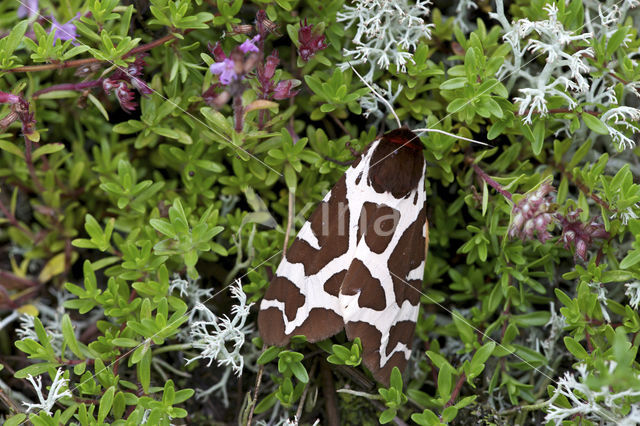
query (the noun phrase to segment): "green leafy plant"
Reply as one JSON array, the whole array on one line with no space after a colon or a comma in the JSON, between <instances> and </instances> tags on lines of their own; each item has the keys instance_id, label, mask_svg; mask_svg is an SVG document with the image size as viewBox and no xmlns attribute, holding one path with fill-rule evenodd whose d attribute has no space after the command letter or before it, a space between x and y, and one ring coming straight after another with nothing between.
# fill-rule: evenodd
<instances>
[{"instance_id":1,"label":"green leafy plant","mask_svg":"<svg viewBox=\"0 0 640 426\"><path fill-rule=\"evenodd\" d=\"M421 424L631 424L640 422L640 366L637 362L640 294L640 193L638 155L640 69L637 65L639 8L635 1L535 0L472 2L325 0L229 1L151 0L148 5L107 0L55 2L3 2L0 38L0 253L0 421L7 425L225 423L238 421L366 424L399 421ZM339 335L313 345L296 336L287 347L263 347L255 325L256 311L283 254L312 210L371 141L396 125L388 106L371 93L371 87L387 100L404 126L446 131L419 135L428 165L426 184L430 241L412 352L403 378L396 370L388 388L375 383L362 364L362 342ZM452 135L491 143L492 147L479 147Z\"/></svg>"}]
</instances>

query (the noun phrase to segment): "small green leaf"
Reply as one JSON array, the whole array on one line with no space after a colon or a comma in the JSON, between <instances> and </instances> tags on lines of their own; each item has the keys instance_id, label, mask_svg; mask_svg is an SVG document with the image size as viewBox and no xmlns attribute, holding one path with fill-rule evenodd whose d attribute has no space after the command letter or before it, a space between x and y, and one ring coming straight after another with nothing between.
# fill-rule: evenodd
<instances>
[{"instance_id":1,"label":"small green leaf","mask_svg":"<svg viewBox=\"0 0 640 426\"><path fill-rule=\"evenodd\" d=\"M541 153L545 137L545 121L547 120L542 119L538 119L534 127L533 132L532 151L536 156Z\"/></svg>"},{"instance_id":2,"label":"small green leaf","mask_svg":"<svg viewBox=\"0 0 640 426\"><path fill-rule=\"evenodd\" d=\"M64 314L61 322L61 326L64 339L70 350L80 359L85 359L82 353L78 342L75 336L75 334L71 320L68 314Z\"/></svg>"},{"instance_id":3,"label":"small green leaf","mask_svg":"<svg viewBox=\"0 0 640 426\"><path fill-rule=\"evenodd\" d=\"M0 149L12 154L13 154L23 159L25 158L24 155L23 151L16 145L8 141L0 139Z\"/></svg>"},{"instance_id":4,"label":"small green leaf","mask_svg":"<svg viewBox=\"0 0 640 426\"><path fill-rule=\"evenodd\" d=\"M379 420L380 424L385 424L390 422L395 418L397 411L396 409L388 408L380 414Z\"/></svg>"},{"instance_id":5,"label":"small green leaf","mask_svg":"<svg viewBox=\"0 0 640 426\"><path fill-rule=\"evenodd\" d=\"M597 117L587 113L582 113L581 116L584 122L588 128L597 133L603 135L608 135L609 133L606 125Z\"/></svg>"},{"instance_id":6,"label":"small green leaf","mask_svg":"<svg viewBox=\"0 0 640 426\"><path fill-rule=\"evenodd\" d=\"M33 151L32 158L34 162L37 159L41 156L51 154L60 151L65 148L64 144L60 143L49 143Z\"/></svg>"},{"instance_id":7,"label":"small green leaf","mask_svg":"<svg viewBox=\"0 0 640 426\"><path fill-rule=\"evenodd\" d=\"M116 387L112 386L107 389L103 395L100 400L98 415L98 424L103 423L110 411L112 406L115 392L115 388Z\"/></svg>"},{"instance_id":8,"label":"small green leaf","mask_svg":"<svg viewBox=\"0 0 640 426\"><path fill-rule=\"evenodd\" d=\"M440 84L439 89L444 90L450 90L462 88L466 85L467 85L467 78L465 77L455 77L457 78L452 78L444 81L444 82Z\"/></svg>"},{"instance_id":9,"label":"small green leaf","mask_svg":"<svg viewBox=\"0 0 640 426\"><path fill-rule=\"evenodd\" d=\"M579 344L573 337L565 336L564 339L564 343L567 348L577 359L582 360L586 359L588 357L588 353L581 344Z\"/></svg>"},{"instance_id":10,"label":"small green leaf","mask_svg":"<svg viewBox=\"0 0 640 426\"><path fill-rule=\"evenodd\" d=\"M4 426L18 426L20 425L26 420L27 416L23 413L19 413L9 418L7 418L4 422Z\"/></svg>"},{"instance_id":11,"label":"small green leaf","mask_svg":"<svg viewBox=\"0 0 640 426\"><path fill-rule=\"evenodd\" d=\"M640 249L634 249L627 253L627 254L620 263L620 268L623 269L628 269L640 262Z\"/></svg>"}]
</instances>

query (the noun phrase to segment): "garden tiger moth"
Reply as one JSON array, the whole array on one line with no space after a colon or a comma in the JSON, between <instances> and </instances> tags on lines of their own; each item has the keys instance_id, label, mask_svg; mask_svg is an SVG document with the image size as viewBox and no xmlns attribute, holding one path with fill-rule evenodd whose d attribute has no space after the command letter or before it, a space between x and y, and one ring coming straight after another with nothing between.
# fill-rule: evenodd
<instances>
[{"instance_id":1,"label":"garden tiger moth","mask_svg":"<svg viewBox=\"0 0 640 426\"><path fill-rule=\"evenodd\" d=\"M363 350L362 357L365 365L379 382L388 385L393 367L403 371L410 356L413 336L418 315L421 289L429 242L429 225L426 217L425 162L422 143L414 132L432 132L487 146L491 145L434 128L410 129L402 126L391 104L381 95L351 66L352 71L392 113L399 127L372 142L330 191L305 223L279 265L260 305L258 329L265 344L284 347L294 335L303 335L312 343L331 337L344 329L349 339L361 338Z\"/></svg>"},{"instance_id":2,"label":"garden tiger moth","mask_svg":"<svg viewBox=\"0 0 640 426\"><path fill-rule=\"evenodd\" d=\"M415 325L418 316L420 295L428 241L428 224L426 218L426 195L424 184L426 168L421 142L413 132L404 127L389 132L372 142L326 196L301 229L279 266L261 303L258 321L260 334L267 345L284 346L295 335L304 335L310 343L323 340L345 329L348 339L361 338L363 362L379 382L387 384L393 367L403 370L409 358Z\"/></svg>"}]
</instances>

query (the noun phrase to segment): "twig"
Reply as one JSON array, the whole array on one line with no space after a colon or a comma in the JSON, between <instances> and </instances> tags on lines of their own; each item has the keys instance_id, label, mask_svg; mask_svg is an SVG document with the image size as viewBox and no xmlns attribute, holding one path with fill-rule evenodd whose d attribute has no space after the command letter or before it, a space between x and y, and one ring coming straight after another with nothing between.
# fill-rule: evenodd
<instances>
[{"instance_id":1,"label":"twig","mask_svg":"<svg viewBox=\"0 0 640 426\"><path fill-rule=\"evenodd\" d=\"M249 414L247 421L246 426L251 426L251 422L257 401L259 388L260 388L262 376L264 372L264 364L261 364L257 374L255 387L253 397L251 402L251 406ZM266 349L266 345L263 345L262 353Z\"/></svg>"},{"instance_id":2,"label":"twig","mask_svg":"<svg viewBox=\"0 0 640 426\"><path fill-rule=\"evenodd\" d=\"M20 277L8 271L0 270L0 281L3 287L7 289L23 289L26 287L36 287L40 284L38 282L26 278Z\"/></svg>"},{"instance_id":3,"label":"twig","mask_svg":"<svg viewBox=\"0 0 640 426\"><path fill-rule=\"evenodd\" d=\"M352 137L351 133L349 131L341 121L340 119L336 117L333 113L330 113L328 114L343 132L347 135L351 137Z\"/></svg>"},{"instance_id":4,"label":"twig","mask_svg":"<svg viewBox=\"0 0 640 426\"><path fill-rule=\"evenodd\" d=\"M323 158L324 160L332 162L341 166L350 166L353 164L353 160L351 161L342 161L336 160L327 156L323 155Z\"/></svg>"},{"instance_id":5,"label":"twig","mask_svg":"<svg viewBox=\"0 0 640 426\"><path fill-rule=\"evenodd\" d=\"M9 410L9 412L13 412L13 414L21 413L22 412L14 401L1 389L0 390L0 399L6 406Z\"/></svg>"},{"instance_id":6,"label":"twig","mask_svg":"<svg viewBox=\"0 0 640 426\"><path fill-rule=\"evenodd\" d=\"M393 420L394 423L399 426L407 426L409 425L397 416L395 416ZM377 401L371 401L374 406L375 407L380 411L384 411L386 408L381 402Z\"/></svg>"},{"instance_id":7,"label":"twig","mask_svg":"<svg viewBox=\"0 0 640 426\"><path fill-rule=\"evenodd\" d=\"M453 391L449 400L442 409L445 409L453 404L458 396L464 383L466 379L466 376L464 372L463 372L461 376L459 378Z\"/></svg>"},{"instance_id":8,"label":"twig","mask_svg":"<svg viewBox=\"0 0 640 426\"><path fill-rule=\"evenodd\" d=\"M33 164L32 157L32 142L27 135L24 136L25 144L25 158L29 172L34 183L37 189L41 194L45 192L44 186L42 184L36 174L35 168Z\"/></svg>"},{"instance_id":9,"label":"twig","mask_svg":"<svg viewBox=\"0 0 640 426\"><path fill-rule=\"evenodd\" d=\"M340 393L345 393L351 395L362 397L363 397L369 400L381 400L383 396L368 393L366 392L357 391L350 389L338 389L337 392Z\"/></svg>"},{"instance_id":10,"label":"twig","mask_svg":"<svg viewBox=\"0 0 640 426\"><path fill-rule=\"evenodd\" d=\"M321 372L322 376L322 386L325 403L325 407L327 420L327 424L331 426L338 426L340 423L340 418L338 410L338 405L336 395L335 385L333 380L331 371L326 361L322 360Z\"/></svg>"},{"instance_id":11,"label":"twig","mask_svg":"<svg viewBox=\"0 0 640 426\"><path fill-rule=\"evenodd\" d=\"M507 416L519 413L523 411L535 411L540 410L544 408L549 404L549 400L544 401L536 404L520 406L515 407L498 413L499 416Z\"/></svg>"},{"instance_id":12,"label":"twig","mask_svg":"<svg viewBox=\"0 0 640 426\"><path fill-rule=\"evenodd\" d=\"M238 133L242 132L244 124L244 108L242 104L242 99L241 94L236 94L233 99L233 108L235 120L235 129Z\"/></svg>"},{"instance_id":13,"label":"twig","mask_svg":"<svg viewBox=\"0 0 640 426\"><path fill-rule=\"evenodd\" d=\"M41 290L43 286L42 284L38 284L38 286L29 289L23 292L21 292L19 297L11 301L11 305L15 307L19 307L23 305L27 300L31 300L34 296L36 294Z\"/></svg>"},{"instance_id":14,"label":"twig","mask_svg":"<svg viewBox=\"0 0 640 426\"><path fill-rule=\"evenodd\" d=\"M300 421L302 414L302 412L306 398L308 393L310 383L310 379L305 385L303 392L300 399L296 413L296 418ZM314 362L311 370L309 374L309 377L313 377L315 376L315 372L317 365L317 360L316 358L316 362Z\"/></svg>"}]
</instances>

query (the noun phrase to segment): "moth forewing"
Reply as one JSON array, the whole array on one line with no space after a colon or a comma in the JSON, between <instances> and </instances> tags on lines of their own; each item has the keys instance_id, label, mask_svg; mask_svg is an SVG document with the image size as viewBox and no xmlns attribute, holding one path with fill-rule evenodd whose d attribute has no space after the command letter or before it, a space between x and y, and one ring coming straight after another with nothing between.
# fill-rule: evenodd
<instances>
[{"instance_id":1,"label":"moth forewing","mask_svg":"<svg viewBox=\"0 0 640 426\"><path fill-rule=\"evenodd\" d=\"M388 385L390 372L395 365L403 370L410 355L412 337L419 308L419 295L425 263L426 219L425 164L421 143L415 134L404 127L390 132L372 142L359 159L350 167L327 195L302 228L280 264L261 304L258 322L260 333L266 344L285 345L293 335L305 335L308 341L313 342L327 338L345 328L349 339L360 337L363 345L363 361L378 381Z\"/></svg>"}]
</instances>

